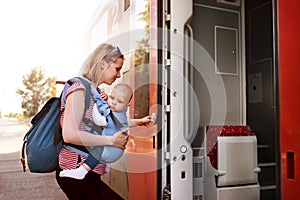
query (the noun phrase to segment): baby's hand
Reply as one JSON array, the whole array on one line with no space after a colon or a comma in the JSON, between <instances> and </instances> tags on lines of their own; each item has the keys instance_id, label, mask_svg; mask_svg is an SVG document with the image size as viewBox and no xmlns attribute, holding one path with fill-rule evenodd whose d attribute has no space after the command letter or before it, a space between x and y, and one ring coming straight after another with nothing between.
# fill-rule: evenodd
<instances>
[{"instance_id":1,"label":"baby's hand","mask_svg":"<svg viewBox=\"0 0 300 200\"><path fill-rule=\"evenodd\" d=\"M145 116L147 117L144 117L138 120L138 125L141 126L149 126L153 124L152 122L152 118L149 116Z\"/></svg>"},{"instance_id":2,"label":"baby's hand","mask_svg":"<svg viewBox=\"0 0 300 200\"><path fill-rule=\"evenodd\" d=\"M101 98L106 101L107 101L108 97L108 96L105 92L104 88L102 88L100 94Z\"/></svg>"},{"instance_id":3,"label":"baby's hand","mask_svg":"<svg viewBox=\"0 0 300 200\"><path fill-rule=\"evenodd\" d=\"M153 123L153 119L149 116L147 116L142 118L136 119L130 119L128 120L128 124L130 127L139 126L151 126Z\"/></svg>"}]
</instances>

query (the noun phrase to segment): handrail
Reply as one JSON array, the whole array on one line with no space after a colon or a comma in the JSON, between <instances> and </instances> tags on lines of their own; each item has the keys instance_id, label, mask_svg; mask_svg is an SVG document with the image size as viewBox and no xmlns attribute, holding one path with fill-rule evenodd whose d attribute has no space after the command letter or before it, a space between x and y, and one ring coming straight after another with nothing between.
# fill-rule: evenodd
<instances>
[{"instance_id":1,"label":"handrail","mask_svg":"<svg viewBox=\"0 0 300 200\"><path fill-rule=\"evenodd\" d=\"M189 139L193 131L194 121L192 120L193 118L193 89L193 38L193 32L192 27L188 24L185 25L187 32L187 38L188 42L185 42L185 50L187 50L187 57L185 54L185 64L184 68L185 74L185 78L186 80L184 81L185 85L185 116L185 127L184 135L185 139Z\"/></svg>"}]
</instances>

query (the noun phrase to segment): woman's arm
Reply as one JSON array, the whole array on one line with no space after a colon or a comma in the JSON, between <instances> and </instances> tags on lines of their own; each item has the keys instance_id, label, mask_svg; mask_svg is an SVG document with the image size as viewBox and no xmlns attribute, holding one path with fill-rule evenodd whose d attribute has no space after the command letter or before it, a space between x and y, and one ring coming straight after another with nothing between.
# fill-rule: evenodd
<instances>
[{"instance_id":1,"label":"woman's arm","mask_svg":"<svg viewBox=\"0 0 300 200\"><path fill-rule=\"evenodd\" d=\"M64 113L64 117L62 129L62 135L65 142L77 145L92 146L99 146L112 145L123 149L127 142L128 136L123 135L122 133L128 131L127 129L118 132L112 136L107 136L95 135L86 131L79 131L80 125L84 111L84 107L85 91L83 90L77 90L68 95L67 99Z\"/></svg>"}]
</instances>

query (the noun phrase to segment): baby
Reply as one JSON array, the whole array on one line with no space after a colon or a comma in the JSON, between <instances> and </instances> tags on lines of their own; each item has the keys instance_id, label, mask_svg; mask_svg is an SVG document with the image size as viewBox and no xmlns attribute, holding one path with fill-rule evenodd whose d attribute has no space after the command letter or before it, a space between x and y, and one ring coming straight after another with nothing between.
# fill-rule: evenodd
<instances>
[{"instance_id":1,"label":"baby","mask_svg":"<svg viewBox=\"0 0 300 200\"><path fill-rule=\"evenodd\" d=\"M113 89L107 100L108 105L113 114L106 117L102 114L104 113L99 113L99 107L101 107L103 103L103 99L101 99L99 95L95 98L99 98L96 102L93 108L93 119L96 124L103 127L102 135L111 136L117 132L117 131L125 129L129 126L147 125L153 122L149 116L139 119L133 119L128 121L126 113L127 113L128 106L133 94L133 92L130 86L126 84L121 83L116 85ZM95 168L96 165L100 163L111 163L117 161L123 154L123 149L112 146L99 146L95 147L91 147L90 153L87 158L84 162L79 168L70 170L64 170L60 172L60 177L68 177L78 179L83 179L88 172Z\"/></svg>"}]
</instances>

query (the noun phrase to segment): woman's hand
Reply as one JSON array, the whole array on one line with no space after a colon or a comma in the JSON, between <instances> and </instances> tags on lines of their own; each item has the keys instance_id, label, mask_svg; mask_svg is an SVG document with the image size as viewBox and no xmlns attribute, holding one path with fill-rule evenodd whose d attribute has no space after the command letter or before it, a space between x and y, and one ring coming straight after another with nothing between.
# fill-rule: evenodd
<instances>
[{"instance_id":1,"label":"woman's hand","mask_svg":"<svg viewBox=\"0 0 300 200\"><path fill-rule=\"evenodd\" d=\"M128 129L124 129L120 131L119 131L113 135L113 141L112 139L113 145L114 146L115 146L122 149L125 149L125 147L127 143L128 139L128 135L123 134L126 132L128 132L129 129L127 128Z\"/></svg>"}]
</instances>

